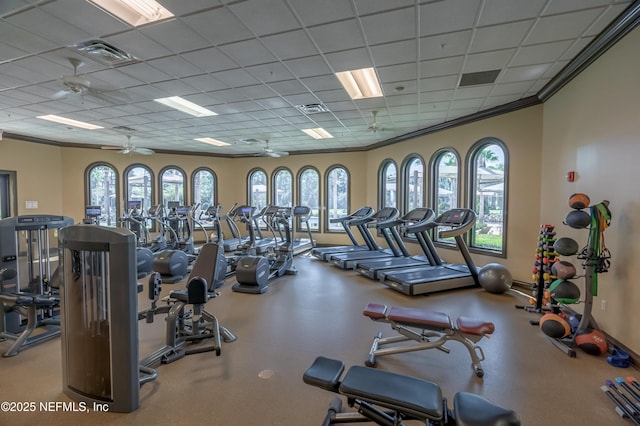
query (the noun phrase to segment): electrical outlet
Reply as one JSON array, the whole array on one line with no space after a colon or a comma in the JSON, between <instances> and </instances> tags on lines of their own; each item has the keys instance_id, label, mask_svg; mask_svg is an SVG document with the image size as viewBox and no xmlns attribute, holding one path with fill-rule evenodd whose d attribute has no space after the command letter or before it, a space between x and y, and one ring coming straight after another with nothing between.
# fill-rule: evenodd
<instances>
[{"instance_id":1,"label":"electrical outlet","mask_svg":"<svg viewBox=\"0 0 640 426\"><path fill-rule=\"evenodd\" d=\"M601 300L601 302L600 307L602 311L606 311L607 301L605 300Z\"/></svg>"}]
</instances>

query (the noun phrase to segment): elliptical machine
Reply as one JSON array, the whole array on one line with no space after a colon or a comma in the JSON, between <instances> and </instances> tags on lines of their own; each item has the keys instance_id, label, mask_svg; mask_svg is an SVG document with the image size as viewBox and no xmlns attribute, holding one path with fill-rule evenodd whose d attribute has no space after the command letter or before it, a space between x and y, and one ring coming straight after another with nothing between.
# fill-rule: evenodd
<instances>
[{"instance_id":1,"label":"elliptical machine","mask_svg":"<svg viewBox=\"0 0 640 426\"><path fill-rule=\"evenodd\" d=\"M272 226L270 229L274 236L274 243L267 252L266 254L260 256L250 255L241 257L237 262L235 275L237 283L232 286L232 290L237 292L257 294L261 294L266 292L268 288L268 282L273 279L285 275L293 275L297 274L297 270L293 265L293 250L291 230L287 209L279 209L278 213L274 216L274 225L281 227L284 231L285 241L279 244L275 235L275 231ZM249 227L253 226L253 222L250 219L247 223Z\"/></svg>"}]
</instances>

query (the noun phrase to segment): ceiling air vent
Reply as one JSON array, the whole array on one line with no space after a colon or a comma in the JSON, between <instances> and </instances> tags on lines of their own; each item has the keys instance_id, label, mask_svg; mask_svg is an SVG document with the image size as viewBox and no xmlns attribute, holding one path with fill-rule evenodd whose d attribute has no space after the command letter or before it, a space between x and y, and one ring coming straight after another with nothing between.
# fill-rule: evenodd
<instances>
[{"instance_id":1,"label":"ceiling air vent","mask_svg":"<svg viewBox=\"0 0 640 426\"><path fill-rule=\"evenodd\" d=\"M95 39L69 46L69 48L87 57L107 65L116 66L137 62L138 58L100 39Z\"/></svg>"},{"instance_id":2,"label":"ceiling air vent","mask_svg":"<svg viewBox=\"0 0 640 426\"><path fill-rule=\"evenodd\" d=\"M494 83L501 70L500 69L496 70L469 73L463 74L460 80L459 87L464 87L478 85L486 84L490 84Z\"/></svg>"},{"instance_id":3,"label":"ceiling air vent","mask_svg":"<svg viewBox=\"0 0 640 426\"><path fill-rule=\"evenodd\" d=\"M321 113L327 112L329 111L327 107L323 104L319 103L311 103L313 104L296 105L296 108L306 115Z\"/></svg>"}]
</instances>

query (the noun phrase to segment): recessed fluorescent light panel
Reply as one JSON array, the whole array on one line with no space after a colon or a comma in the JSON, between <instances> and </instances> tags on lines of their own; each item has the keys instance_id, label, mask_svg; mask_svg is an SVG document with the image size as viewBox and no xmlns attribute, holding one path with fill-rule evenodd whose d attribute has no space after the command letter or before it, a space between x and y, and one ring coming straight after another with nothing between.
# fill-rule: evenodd
<instances>
[{"instance_id":1,"label":"recessed fluorescent light panel","mask_svg":"<svg viewBox=\"0 0 640 426\"><path fill-rule=\"evenodd\" d=\"M324 129L322 128L314 128L312 129L302 129L303 133L304 132L315 139L318 139L333 138L333 135L332 135Z\"/></svg>"},{"instance_id":2,"label":"recessed fluorescent light panel","mask_svg":"<svg viewBox=\"0 0 640 426\"><path fill-rule=\"evenodd\" d=\"M218 114L196 104L186 100L178 96L174 96L172 97L154 99L154 101L158 102L191 115L198 117L213 116Z\"/></svg>"},{"instance_id":3,"label":"recessed fluorescent light panel","mask_svg":"<svg viewBox=\"0 0 640 426\"><path fill-rule=\"evenodd\" d=\"M37 118L54 122L61 124L77 127L90 130L101 129L103 127L83 122L62 117L54 115L45 115L39 116Z\"/></svg>"},{"instance_id":4,"label":"recessed fluorescent light panel","mask_svg":"<svg viewBox=\"0 0 640 426\"><path fill-rule=\"evenodd\" d=\"M335 73L339 80L352 99L362 99L366 98L379 97L383 96L382 90L374 68L366 68L362 69Z\"/></svg>"},{"instance_id":5,"label":"recessed fluorescent light panel","mask_svg":"<svg viewBox=\"0 0 640 426\"><path fill-rule=\"evenodd\" d=\"M96 6L133 26L138 26L171 18L175 15L154 0L87 0Z\"/></svg>"},{"instance_id":6,"label":"recessed fluorescent light panel","mask_svg":"<svg viewBox=\"0 0 640 426\"><path fill-rule=\"evenodd\" d=\"M194 140L201 142L209 144L216 146L228 146L231 144L226 142L225 142L208 137L204 137L206 138L197 138Z\"/></svg>"}]
</instances>

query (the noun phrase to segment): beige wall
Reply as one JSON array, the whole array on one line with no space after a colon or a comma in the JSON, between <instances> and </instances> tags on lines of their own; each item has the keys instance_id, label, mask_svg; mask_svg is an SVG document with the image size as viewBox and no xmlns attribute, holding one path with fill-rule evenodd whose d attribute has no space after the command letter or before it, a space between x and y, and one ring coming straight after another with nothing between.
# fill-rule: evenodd
<instances>
[{"instance_id":1,"label":"beige wall","mask_svg":"<svg viewBox=\"0 0 640 426\"><path fill-rule=\"evenodd\" d=\"M17 172L17 209L18 215L35 214L62 214L63 210L62 189L63 182L62 163L62 149L54 146L17 141L5 138L0 143L0 170ZM37 209L26 209L26 201L37 201L38 205Z\"/></svg>"},{"instance_id":2,"label":"beige wall","mask_svg":"<svg viewBox=\"0 0 640 426\"><path fill-rule=\"evenodd\" d=\"M120 175L129 164L142 161L153 169L156 180L159 170L168 165L180 166L189 174L198 167L209 166L217 173L219 201L226 206L245 201L247 173L254 167L262 167L270 174L276 167L287 166L295 176L304 165L314 165L323 174L330 165L341 164L350 170L351 209L367 204L377 207L377 171L382 159L391 158L399 165L409 153L418 153L428 162L434 151L442 147L456 148L463 162L469 147L481 138L494 137L505 143L509 152L509 184L507 257L502 259L473 255L478 265L498 261L508 266L515 279L529 283L539 223L556 223L560 232L584 242L586 237L584 232L569 229L561 224L568 210L566 199L573 192L587 192L595 202L605 198L610 200L614 217L612 227L606 232L606 241L613 255L611 271L601 277L600 294L597 299L595 313L598 321L607 332L636 351L640 352L640 337L631 326L640 316L634 308L640 301L640 291L634 283L640 268L634 261L640 253L640 221L638 213L640 197L630 181L640 150L637 139L640 134L640 87L635 80L640 65L636 49L640 42L640 30L636 30L607 53L543 106L533 107L367 152L291 156L282 158L253 158L233 159L180 155L127 156L100 150L56 147L4 139L1 143L0 169L18 171L19 214L42 213L64 214L79 220L84 214L84 173L87 166L95 161L105 161L115 166ZM342 234L318 234L317 239L323 243L343 243L347 239ZM578 180L571 184L566 182L565 175L568 170L577 170ZM443 257L451 262L459 259L455 251L443 250ZM39 209L27 211L24 207L26 200L39 201ZM600 310L600 300L607 300L607 311Z\"/></svg>"},{"instance_id":3,"label":"beige wall","mask_svg":"<svg viewBox=\"0 0 640 426\"><path fill-rule=\"evenodd\" d=\"M640 34L640 29L636 29L611 49L544 105L542 197L540 205L541 220L556 224L560 235L573 237L582 245L586 244L587 231L572 229L562 224L562 220L570 210L567 204L567 197L574 192L583 192L589 195L593 203L608 199L613 217L611 226L605 233L605 241L612 254L610 271L599 278L599 294L594 303L594 311L598 324L614 337L636 352L640 352L640 334L634 329L640 318L640 287L638 283L640 274L640 225L640 194L635 186L637 182L631 173L638 168L640 153L640 87L638 83ZM577 180L569 184L564 177L569 170L577 171ZM606 311L601 310L602 301L606 301Z\"/></svg>"}]
</instances>

